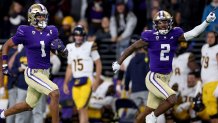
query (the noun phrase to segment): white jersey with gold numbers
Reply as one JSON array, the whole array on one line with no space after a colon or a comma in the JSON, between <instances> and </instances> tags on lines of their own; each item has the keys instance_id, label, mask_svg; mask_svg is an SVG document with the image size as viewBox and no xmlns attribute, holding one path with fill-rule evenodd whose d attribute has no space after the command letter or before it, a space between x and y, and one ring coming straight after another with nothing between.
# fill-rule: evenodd
<instances>
[{"instance_id":1,"label":"white jersey with gold numbers","mask_svg":"<svg viewBox=\"0 0 218 123\"><path fill-rule=\"evenodd\" d=\"M66 46L66 47L68 50L68 64L71 64L72 68L73 77L75 78L84 77L91 77L89 78L93 79L92 75L93 73L94 61L100 58L100 56L97 50L97 47L95 43L94 42L90 42L86 41L79 47L77 47L76 48L75 43L71 43Z\"/></svg>"},{"instance_id":2,"label":"white jersey with gold numbers","mask_svg":"<svg viewBox=\"0 0 218 123\"><path fill-rule=\"evenodd\" d=\"M186 88L187 90L187 77L189 72L191 71L189 67L188 66L188 61L191 54L191 53L186 52L188 53L186 53L180 54L178 57L174 57L173 59L172 66L173 70L169 85L170 85L171 88L176 82L178 84L179 88L179 90L180 92L185 90Z\"/></svg>"},{"instance_id":3,"label":"white jersey with gold numbers","mask_svg":"<svg viewBox=\"0 0 218 123\"><path fill-rule=\"evenodd\" d=\"M217 81L218 81L218 65L217 61L216 56L218 52L218 45L216 45L211 47L210 48L208 44L204 44L206 45L203 45L201 52L202 55L201 60L201 76L203 83L204 84L208 82Z\"/></svg>"}]
</instances>

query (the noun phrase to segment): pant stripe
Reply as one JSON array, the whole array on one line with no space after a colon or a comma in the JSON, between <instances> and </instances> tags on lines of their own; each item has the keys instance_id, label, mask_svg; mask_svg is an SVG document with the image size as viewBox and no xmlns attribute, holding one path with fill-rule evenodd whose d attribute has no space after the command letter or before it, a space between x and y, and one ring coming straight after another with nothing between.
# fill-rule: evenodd
<instances>
[{"instance_id":1,"label":"pant stripe","mask_svg":"<svg viewBox=\"0 0 218 123\"><path fill-rule=\"evenodd\" d=\"M162 93L167 99L169 97L168 93L163 89L165 88L161 88L163 87L155 80L154 76L154 72L151 72L149 76L149 78L150 82Z\"/></svg>"},{"instance_id":2,"label":"pant stripe","mask_svg":"<svg viewBox=\"0 0 218 123\"><path fill-rule=\"evenodd\" d=\"M29 68L27 68L27 75L28 77L42 86L52 91L53 89L47 84L39 78L35 76L31 73L31 69Z\"/></svg>"}]
</instances>

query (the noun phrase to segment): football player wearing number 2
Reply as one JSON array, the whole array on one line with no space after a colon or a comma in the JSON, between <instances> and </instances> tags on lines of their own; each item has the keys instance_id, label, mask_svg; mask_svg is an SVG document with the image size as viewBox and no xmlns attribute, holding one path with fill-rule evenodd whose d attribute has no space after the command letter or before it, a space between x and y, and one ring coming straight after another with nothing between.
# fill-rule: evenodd
<instances>
[{"instance_id":1,"label":"football player wearing number 2","mask_svg":"<svg viewBox=\"0 0 218 123\"><path fill-rule=\"evenodd\" d=\"M175 93L168 85L168 84L172 69L172 60L178 45L180 41L189 40L197 36L204 31L207 26L216 19L215 14L212 12L208 15L206 20L202 23L193 29L189 31L184 33L180 27L172 27L173 22L172 17L168 12L162 10L157 12L153 19L154 29L152 30L145 30L141 35L141 39L137 41L125 50L124 52L117 62L114 62L112 65L113 70L116 72L120 69L120 66L125 58L127 57L135 50L142 47L148 47L148 49L150 60L150 70L146 77L146 85L149 91L146 109L145 112L141 113L136 119L136 123L142 123L146 121L146 123L156 123L157 117L164 113L176 103L176 97Z\"/></svg>"},{"instance_id":2,"label":"football player wearing number 2","mask_svg":"<svg viewBox=\"0 0 218 123\"><path fill-rule=\"evenodd\" d=\"M52 123L59 123L59 93L58 86L52 82L49 78L50 58L50 51L55 50L59 51L62 55L66 57L68 53L67 49L65 47L60 39L58 39L58 29L54 26L48 26L47 23L48 18L48 14L47 10L45 6L41 4L33 4L28 11L28 21L31 25L23 25L19 26L15 35L11 38L4 44L2 54L3 66L3 74L10 75L8 71L7 60L7 56L9 48L13 47L14 45L23 44L26 49L26 53L28 62L28 66L24 72L25 76L25 80L28 85L27 96L25 102L18 103L11 107L5 110L0 110L0 115L2 119L10 115L33 109L36 105L40 98L42 94L48 95L51 99L50 105L54 110L51 111L52 119Z\"/></svg>"}]
</instances>

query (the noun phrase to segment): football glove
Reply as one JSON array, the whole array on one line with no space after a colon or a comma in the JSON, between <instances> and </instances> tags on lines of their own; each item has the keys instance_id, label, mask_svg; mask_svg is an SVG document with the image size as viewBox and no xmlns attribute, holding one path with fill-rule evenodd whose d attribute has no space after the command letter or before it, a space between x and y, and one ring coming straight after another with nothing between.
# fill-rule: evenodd
<instances>
[{"instance_id":1,"label":"football glove","mask_svg":"<svg viewBox=\"0 0 218 123\"><path fill-rule=\"evenodd\" d=\"M3 64L2 67L2 71L4 75L10 75L9 71L8 66L7 64Z\"/></svg>"},{"instance_id":2,"label":"football glove","mask_svg":"<svg viewBox=\"0 0 218 123\"><path fill-rule=\"evenodd\" d=\"M202 101L202 95L200 94L198 94L197 97L196 97L193 99L194 105L193 109L197 112L202 112L200 111L204 110L205 106Z\"/></svg>"},{"instance_id":3,"label":"football glove","mask_svg":"<svg viewBox=\"0 0 218 123\"><path fill-rule=\"evenodd\" d=\"M206 19L207 24L208 23L212 23L211 22L215 21L216 17L214 12L210 12Z\"/></svg>"},{"instance_id":4,"label":"football glove","mask_svg":"<svg viewBox=\"0 0 218 123\"><path fill-rule=\"evenodd\" d=\"M51 44L51 49L53 50L57 50L61 52L63 52L65 49L65 47L62 41L60 40L62 39L56 39L52 41Z\"/></svg>"},{"instance_id":5,"label":"football glove","mask_svg":"<svg viewBox=\"0 0 218 123\"><path fill-rule=\"evenodd\" d=\"M120 66L117 61L112 63L112 68L115 74L120 68Z\"/></svg>"}]
</instances>

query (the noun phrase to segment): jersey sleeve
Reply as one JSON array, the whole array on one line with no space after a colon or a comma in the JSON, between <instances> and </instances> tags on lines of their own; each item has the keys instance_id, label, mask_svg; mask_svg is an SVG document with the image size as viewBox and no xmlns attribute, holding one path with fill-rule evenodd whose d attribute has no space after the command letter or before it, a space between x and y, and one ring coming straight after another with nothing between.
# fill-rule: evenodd
<instances>
[{"instance_id":1,"label":"jersey sleeve","mask_svg":"<svg viewBox=\"0 0 218 123\"><path fill-rule=\"evenodd\" d=\"M92 44L91 51L91 56L93 60L94 61L100 58L100 56L97 50L97 44L95 42Z\"/></svg>"},{"instance_id":2,"label":"jersey sleeve","mask_svg":"<svg viewBox=\"0 0 218 123\"><path fill-rule=\"evenodd\" d=\"M184 34L184 32L182 28L180 27L174 27L175 32L176 30L176 35L179 37Z\"/></svg>"},{"instance_id":3,"label":"jersey sleeve","mask_svg":"<svg viewBox=\"0 0 218 123\"><path fill-rule=\"evenodd\" d=\"M25 38L25 28L22 24L21 26L19 26L15 34L12 38L12 42L13 41L15 45L22 44L24 44Z\"/></svg>"},{"instance_id":4,"label":"jersey sleeve","mask_svg":"<svg viewBox=\"0 0 218 123\"><path fill-rule=\"evenodd\" d=\"M70 52L69 52L68 53L67 60L67 64L71 64L72 61L71 58ZM70 45L68 43L66 46L67 50L70 51Z\"/></svg>"},{"instance_id":5,"label":"jersey sleeve","mask_svg":"<svg viewBox=\"0 0 218 123\"><path fill-rule=\"evenodd\" d=\"M57 39L58 37L58 30L55 26L51 26L50 29L50 33L51 35L52 33L53 39Z\"/></svg>"},{"instance_id":6,"label":"jersey sleeve","mask_svg":"<svg viewBox=\"0 0 218 123\"><path fill-rule=\"evenodd\" d=\"M146 42L149 41L150 30L146 30L142 32L141 35L141 39Z\"/></svg>"}]
</instances>

